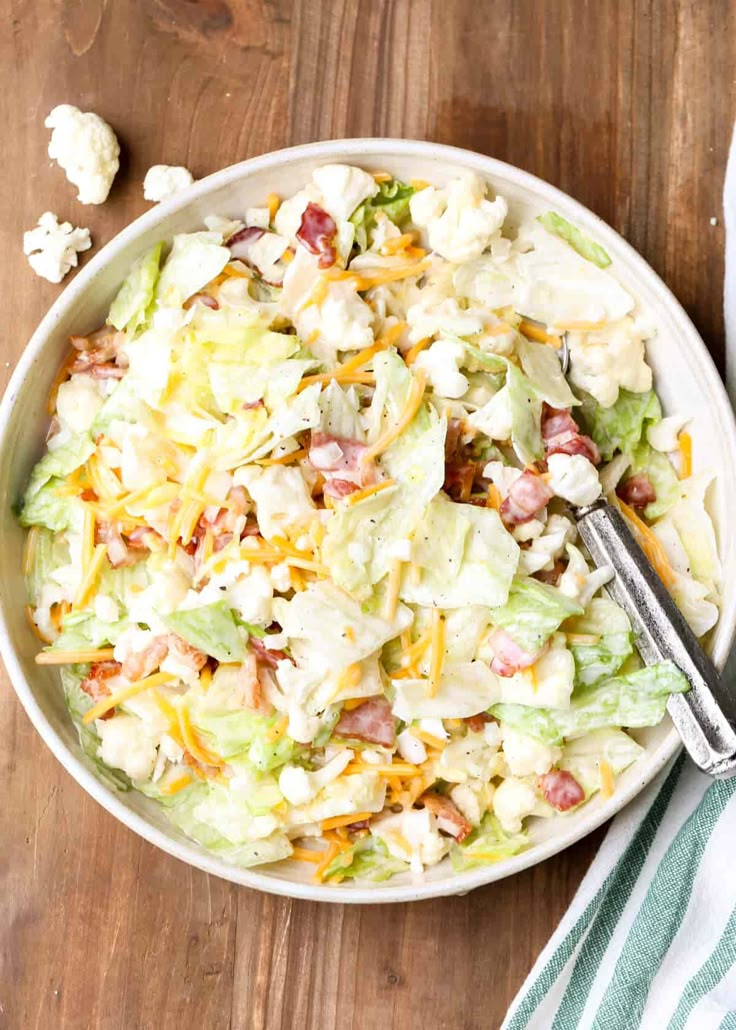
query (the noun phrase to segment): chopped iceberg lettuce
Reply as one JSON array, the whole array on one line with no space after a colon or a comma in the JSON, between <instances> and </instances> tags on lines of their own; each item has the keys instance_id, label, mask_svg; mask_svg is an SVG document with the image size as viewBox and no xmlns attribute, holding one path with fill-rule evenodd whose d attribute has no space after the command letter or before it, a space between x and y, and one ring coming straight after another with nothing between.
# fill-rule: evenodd
<instances>
[{"instance_id":1,"label":"chopped iceberg lettuce","mask_svg":"<svg viewBox=\"0 0 736 1030\"><path fill-rule=\"evenodd\" d=\"M355 241L361 251L367 250L370 245L372 232L376 224L376 214L381 211L397 226L401 226L409 216L409 201L415 191L413 187L396 179L390 179L380 183L378 191L373 197L366 200L351 214L350 220L355 230Z\"/></svg>"},{"instance_id":2,"label":"chopped iceberg lettuce","mask_svg":"<svg viewBox=\"0 0 736 1030\"><path fill-rule=\"evenodd\" d=\"M125 330L131 337L148 320L150 308L158 282L163 244L159 242L140 256L134 263L111 305L107 321L118 330Z\"/></svg>"},{"instance_id":3,"label":"chopped iceberg lettuce","mask_svg":"<svg viewBox=\"0 0 736 1030\"><path fill-rule=\"evenodd\" d=\"M563 409L569 408L580 403L571 390L564 376L558 354L552 346L532 341L519 334L517 338L516 348L524 373L540 397L554 408Z\"/></svg>"},{"instance_id":4,"label":"chopped iceberg lettuce","mask_svg":"<svg viewBox=\"0 0 736 1030\"><path fill-rule=\"evenodd\" d=\"M66 704L77 730L81 747L91 764L96 775L104 782L118 790L127 791L131 788L131 781L121 770L111 768L99 759L98 752L101 743L100 738L93 725L87 725L82 722L83 715L91 708L93 703L90 697L81 690L81 684L89 668L87 665L72 665L60 667L60 675Z\"/></svg>"},{"instance_id":5,"label":"chopped iceberg lettuce","mask_svg":"<svg viewBox=\"0 0 736 1030\"><path fill-rule=\"evenodd\" d=\"M82 514L82 505L78 498L65 493L65 480L53 477L31 495L27 493L22 503L18 516L20 524L25 527L41 526L55 532L61 532L72 527L81 522Z\"/></svg>"},{"instance_id":6,"label":"chopped iceberg lettuce","mask_svg":"<svg viewBox=\"0 0 736 1030\"><path fill-rule=\"evenodd\" d=\"M212 710L202 704L192 708L192 723L210 738L212 751L227 761L234 759L246 761L262 772L269 772L295 759L301 751L299 747L286 733L276 738L272 732L280 717L276 715L264 715L247 709L233 710Z\"/></svg>"},{"instance_id":7,"label":"chopped iceberg lettuce","mask_svg":"<svg viewBox=\"0 0 736 1030\"><path fill-rule=\"evenodd\" d=\"M410 572L404 576L399 594L408 603L452 609L472 605L497 606L506 602L519 559L519 547L504 527L496 510L455 503L439 494L429 506L414 534L414 559L421 572L417 581Z\"/></svg>"},{"instance_id":8,"label":"chopped iceberg lettuce","mask_svg":"<svg viewBox=\"0 0 736 1030\"><path fill-rule=\"evenodd\" d=\"M570 619L567 624L569 647L575 660L576 684L585 687L591 686L603 678L612 676L618 671L633 652L633 632L627 615L621 607L606 597L592 599L583 615Z\"/></svg>"},{"instance_id":9,"label":"chopped iceberg lettuce","mask_svg":"<svg viewBox=\"0 0 736 1030\"><path fill-rule=\"evenodd\" d=\"M544 709L505 703L494 705L491 712L500 722L549 744L560 744L566 737L605 727L627 727L632 728L656 725L663 718L670 693L683 693L689 689L688 681L672 662L664 662L629 673L603 680L574 696L570 708L566 710Z\"/></svg>"},{"instance_id":10,"label":"chopped iceberg lettuce","mask_svg":"<svg viewBox=\"0 0 736 1030\"><path fill-rule=\"evenodd\" d=\"M610 407L604 408L589 394L583 394L580 415L582 426L596 443L604 460L610 461L616 452L632 453L645 437L647 426L661 420L661 405L653 389L643 393L635 393L620 388L617 401Z\"/></svg>"},{"instance_id":11,"label":"chopped iceberg lettuce","mask_svg":"<svg viewBox=\"0 0 736 1030\"><path fill-rule=\"evenodd\" d=\"M560 238L570 245L580 256L601 268L607 268L611 263L611 258L602 246L591 239L572 223L556 212L550 211L540 215L537 219L547 230Z\"/></svg>"},{"instance_id":12,"label":"chopped iceberg lettuce","mask_svg":"<svg viewBox=\"0 0 736 1030\"><path fill-rule=\"evenodd\" d=\"M631 765L644 753L645 749L619 728L601 728L578 737L566 744L559 766L572 774L585 791L587 798L602 787L601 763L606 762L614 776L618 775Z\"/></svg>"},{"instance_id":13,"label":"chopped iceberg lettuce","mask_svg":"<svg viewBox=\"0 0 736 1030\"><path fill-rule=\"evenodd\" d=\"M480 826L476 827L462 843L453 842L450 847L450 857L454 872L463 872L484 865L502 860L520 852L529 846L530 842L525 831L510 835L504 831L495 815L487 812Z\"/></svg>"},{"instance_id":14,"label":"chopped iceberg lettuce","mask_svg":"<svg viewBox=\"0 0 736 1030\"><path fill-rule=\"evenodd\" d=\"M582 614L582 607L555 587L532 579L516 578L511 585L507 601L503 606L494 608L491 614L493 623L505 630L522 650L534 654L542 648L551 635L569 617Z\"/></svg>"},{"instance_id":15,"label":"chopped iceberg lettuce","mask_svg":"<svg viewBox=\"0 0 736 1030\"><path fill-rule=\"evenodd\" d=\"M231 609L225 601L219 601L211 604L189 609L181 609L163 617L165 624L185 641L197 649L221 662L241 662L245 655L245 646Z\"/></svg>"},{"instance_id":16,"label":"chopped iceberg lettuce","mask_svg":"<svg viewBox=\"0 0 736 1030\"><path fill-rule=\"evenodd\" d=\"M324 880L330 882L332 878L343 879L351 878L373 882L382 882L399 873L409 871L409 864L391 855L383 842L370 835L356 841L351 847L340 852L323 873Z\"/></svg>"},{"instance_id":17,"label":"chopped iceberg lettuce","mask_svg":"<svg viewBox=\"0 0 736 1030\"><path fill-rule=\"evenodd\" d=\"M512 427L511 439L516 455L523 464L528 464L543 458L545 453L541 432L541 396L528 378L509 362L506 379Z\"/></svg>"},{"instance_id":18,"label":"chopped iceberg lettuce","mask_svg":"<svg viewBox=\"0 0 736 1030\"><path fill-rule=\"evenodd\" d=\"M199 291L220 273L231 258L230 250L222 244L222 237L220 233L206 231L174 235L172 248L161 271L156 288L155 298L160 307L173 307L178 308L190 297Z\"/></svg>"}]
</instances>

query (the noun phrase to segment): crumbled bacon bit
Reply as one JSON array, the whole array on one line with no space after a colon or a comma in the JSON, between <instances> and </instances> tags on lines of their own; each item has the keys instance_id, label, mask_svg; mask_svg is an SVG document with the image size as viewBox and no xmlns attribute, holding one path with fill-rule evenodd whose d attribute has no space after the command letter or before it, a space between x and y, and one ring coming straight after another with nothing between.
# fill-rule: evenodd
<instances>
[{"instance_id":1,"label":"crumbled bacon bit","mask_svg":"<svg viewBox=\"0 0 736 1030\"><path fill-rule=\"evenodd\" d=\"M648 504L656 502L657 498L656 491L647 473L643 472L630 477L618 485L616 492L618 497L631 507L640 509L645 508Z\"/></svg>"},{"instance_id":2,"label":"crumbled bacon bit","mask_svg":"<svg viewBox=\"0 0 736 1030\"><path fill-rule=\"evenodd\" d=\"M318 256L318 264L320 268L327 268L333 266L337 256L334 240L337 233L337 226L331 216L317 204L310 202L303 213L301 223L296 235L297 240L311 253Z\"/></svg>"}]
</instances>

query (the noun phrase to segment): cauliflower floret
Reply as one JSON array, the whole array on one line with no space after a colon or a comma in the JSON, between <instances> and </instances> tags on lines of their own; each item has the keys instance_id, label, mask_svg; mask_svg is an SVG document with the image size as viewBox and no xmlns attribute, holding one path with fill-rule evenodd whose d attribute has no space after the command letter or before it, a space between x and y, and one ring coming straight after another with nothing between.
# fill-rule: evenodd
<instances>
[{"instance_id":1,"label":"cauliflower floret","mask_svg":"<svg viewBox=\"0 0 736 1030\"><path fill-rule=\"evenodd\" d=\"M371 829L373 835L383 842L392 856L404 861L409 862L412 872L421 873L424 867L438 863L449 849L449 840L438 832L436 818L426 809L420 810L408 810L396 814L384 815L373 821Z\"/></svg>"},{"instance_id":2,"label":"cauliflower floret","mask_svg":"<svg viewBox=\"0 0 736 1030\"><path fill-rule=\"evenodd\" d=\"M613 567L608 565L589 571L587 563L579 549L573 545L567 544L567 550L569 561L567 568L559 580L558 587L561 592L575 600L585 608L598 590L612 579L614 575Z\"/></svg>"},{"instance_id":3,"label":"cauliflower floret","mask_svg":"<svg viewBox=\"0 0 736 1030\"><path fill-rule=\"evenodd\" d=\"M249 574L240 577L228 590L228 600L232 607L236 609L242 619L250 624L265 626L269 625L272 619L273 586L267 569L259 565L255 565Z\"/></svg>"},{"instance_id":4,"label":"cauliflower floret","mask_svg":"<svg viewBox=\"0 0 736 1030\"><path fill-rule=\"evenodd\" d=\"M320 769L313 772L309 772L300 767L289 764L284 766L279 776L279 788L284 797L292 805L303 805L313 800L324 786L331 782L341 775L354 756L351 750L347 749L340 752Z\"/></svg>"},{"instance_id":5,"label":"cauliflower floret","mask_svg":"<svg viewBox=\"0 0 736 1030\"><path fill-rule=\"evenodd\" d=\"M314 170L312 177L313 181L322 195L324 208L337 221L347 220L363 201L375 195L380 188L372 176L363 170L354 166L339 164L328 164Z\"/></svg>"},{"instance_id":6,"label":"cauliflower floret","mask_svg":"<svg viewBox=\"0 0 736 1030\"><path fill-rule=\"evenodd\" d=\"M631 318L625 318L607 328L586 333L570 332L567 337L570 354L570 378L572 383L591 394L604 408L612 407L618 398L620 388L637 393L645 392L652 387L652 372L645 360L645 349L641 330Z\"/></svg>"},{"instance_id":7,"label":"cauliflower floret","mask_svg":"<svg viewBox=\"0 0 736 1030\"><path fill-rule=\"evenodd\" d=\"M465 358L465 348L458 340L440 339L418 355L415 364L426 371L432 388L437 395L453 399L461 397L467 392L469 381L459 370Z\"/></svg>"},{"instance_id":8,"label":"cauliflower floret","mask_svg":"<svg viewBox=\"0 0 736 1030\"><path fill-rule=\"evenodd\" d=\"M412 729L405 729L397 736L397 747L399 753L404 760L414 765L421 765L427 758L427 752L424 743L410 731Z\"/></svg>"},{"instance_id":9,"label":"cauliflower floret","mask_svg":"<svg viewBox=\"0 0 736 1030\"><path fill-rule=\"evenodd\" d=\"M314 516L315 506L310 496L304 479L299 468L273 466L263 469L247 466L236 471L234 478L236 485L244 485L255 503L258 523L262 535L267 539L284 533L287 528L307 522Z\"/></svg>"},{"instance_id":10,"label":"cauliflower floret","mask_svg":"<svg viewBox=\"0 0 736 1030\"><path fill-rule=\"evenodd\" d=\"M24 233L23 249L33 270L40 276L53 283L60 283L72 267L76 267L78 262L77 253L91 248L90 230L83 228L75 228L68 222L59 223L56 215L51 212L44 212L39 219L37 227Z\"/></svg>"},{"instance_id":11,"label":"cauliflower floret","mask_svg":"<svg viewBox=\"0 0 736 1030\"><path fill-rule=\"evenodd\" d=\"M456 299L449 297L438 301L433 291L409 307L406 314L406 320L410 328L409 339L412 344L423 339L444 333L465 337L480 333L484 326L484 319L477 311L460 309Z\"/></svg>"},{"instance_id":12,"label":"cauliflower floret","mask_svg":"<svg viewBox=\"0 0 736 1030\"><path fill-rule=\"evenodd\" d=\"M479 826L485 813L491 805L494 791L493 785L479 780L470 780L464 783L458 784L450 790L450 797L464 817L475 826Z\"/></svg>"},{"instance_id":13,"label":"cauliflower floret","mask_svg":"<svg viewBox=\"0 0 736 1030\"><path fill-rule=\"evenodd\" d=\"M508 386L503 386L486 404L467 418L469 424L493 440L505 441L511 438L513 423Z\"/></svg>"},{"instance_id":14,"label":"cauliflower floret","mask_svg":"<svg viewBox=\"0 0 736 1030\"><path fill-rule=\"evenodd\" d=\"M138 781L147 780L153 772L157 756L156 742L148 734L144 723L138 716L118 713L110 720L96 720L95 726L101 740L97 755L105 765L122 770L131 780Z\"/></svg>"},{"instance_id":15,"label":"cauliflower floret","mask_svg":"<svg viewBox=\"0 0 736 1030\"><path fill-rule=\"evenodd\" d=\"M57 392L56 408L58 417L63 428L68 429L73 433L81 433L89 429L103 403L103 397L98 387L99 380L95 380L87 375L75 375L60 385Z\"/></svg>"},{"instance_id":16,"label":"cauliflower floret","mask_svg":"<svg viewBox=\"0 0 736 1030\"><path fill-rule=\"evenodd\" d=\"M493 236L500 230L507 213L507 203L501 196L492 201L485 199L486 188L482 179L474 173L468 173L449 183L445 189L437 189L431 186L413 195L410 201L411 218L418 227L427 229L430 247L437 253L449 261L459 263L477 258L489 245Z\"/></svg>"},{"instance_id":17,"label":"cauliflower floret","mask_svg":"<svg viewBox=\"0 0 736 1030\"><path fill-rule=\"evenodd\" d=\"M507 777L497 788L493 797L493 809L504 831L511 834L519 833L522 828L522 821L535 810L537 802L536 794L530 785L515 777Z\"/></svg>"},{"instance_id":18,"label":"cauliflower floret","mask_svg":"<svg viewBox=\"0 0 736 1030\"><path fill-rule=\"evenodd\" d=\"M554 494L577 506L585 506L594 503L601 494L601 486L596 468L584 455L551 454L548 459L549 485Z\"/></svg>"},{"instance_id":19,"label":"cauliflower floret","mask_svg":"<svg viewBox=\"0 0 736 1030\"><path fill-rule=\"evenodd\" d=\"M193 174L184 166L153 165L145 175L143 186L144 192L144 199L155 202L160 202L189 187L194 181Z\"/></svg>"},{"instance_id":20,"label":"cauliflower floret","mask_svg":"<svg viewBox=\"0 0 736 1030\"><path fill-rule=\"evenodd\" d=\"M53 131L48 148L49 157L56 160L65 172L68 180L78 187L78 200L85 204L102 204L106 199L119 166L119 143L111 127L98 115L92 112L83 112L73 105L63 104L54 108L46 119L44 124Z\"/></svg>"},{"instance_id":21,"label":"cauliflower floret","mask_svg":"<svg viewBox=\"0 0 736 1030\"><path fill-rule=\"evenodd\" d=\"M577 532L576 528L570 519L562 515L552 514L547 520L541 533L536 536L529 548L521 552L520 559L520 571L527 575L531 575L540 570L552 570L555 561L563 554L566 544L572 542L576 538ZM519 539L515 532L515 538Z\"/></svg>"},{"instance_id":22,"label":"cauliflower floret","mask_svg":"<svg viewBox=\"0 0 736 1030\"><path fill-rule=\"evenodd\" d=\"M646 434L648 443L655 450L666 453L677 451L679 444L679 434L690 420L688 416L675 415L664 418L660 421L648 426Z\"/></svg>"},{"instance_id":23,"label":"cauliflower floret","mask_svg":"<svg viewBox=\"0 0 736 1030\"><path fill-rule=\"evenodd\" d=\"M534 738L521 733L509 727L503 727L503 751L505 760L510 771L514 776L541 775L547 772L560 760L562 753L561 748L554 746L548 746Z\"/></svg>"}]
</instances>

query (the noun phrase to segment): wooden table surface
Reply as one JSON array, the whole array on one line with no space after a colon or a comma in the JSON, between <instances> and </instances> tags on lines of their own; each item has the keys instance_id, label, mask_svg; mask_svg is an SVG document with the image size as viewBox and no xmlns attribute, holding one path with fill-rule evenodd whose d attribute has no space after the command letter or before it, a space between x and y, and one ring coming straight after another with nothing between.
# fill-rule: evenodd
<instances>
[{"instance_id":1,"label":"wooden table surface","mask_svg":"<svg viewBox=\"0 0 736 1030\"><path fill-rule=\"evenodd\" d=\"M141 180L152 163L184 163L199 177L246 157L291 144L331 137L380 135L424 138L467 147L511 162L565 189L608 221L644 255L685 305L721 367L723 354L721 189L736 101L734 82L736 8L731 0L393 0L31 0L8 0L0 30L0 106L6 185L0 197L0 289L5 313L0 339L0 376L3 386L33 327L61 290L35 277L21 253L21 236L46 209L90 228L97 248L145 209ZM602 837L600 832L534 869L461 898L394 907L323 906L260 895L190 869L138 839L92 802L50 756L3 678L0 705L0 1027L31 1028L331 1028L494 1028L568 904ZM102 207L81 207L63 173L46 158L45 115L62 101L101 113L116 128L125 156L109 201Z\"/></svg>"}]
</instances>

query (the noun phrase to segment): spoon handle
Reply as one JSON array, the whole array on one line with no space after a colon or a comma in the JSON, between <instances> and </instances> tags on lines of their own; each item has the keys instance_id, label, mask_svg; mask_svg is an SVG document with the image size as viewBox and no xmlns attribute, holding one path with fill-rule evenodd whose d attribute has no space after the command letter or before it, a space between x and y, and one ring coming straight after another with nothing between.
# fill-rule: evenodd
<instances>
[{"instance_id":1,"label":"spoon handle","mask_svg":"<svg viewBox=\"0 0 736 1030\"><path fill-rule=\"evenodd\" d=\"M578 513L578 528L596 566L611 565L616 575L608 586L611 595L626 611L634 628L638 650L647 665L670 659L690 681L691 688L687 693L670 695L668 711L693 761L704 771L716 777L736 776L736 697L726 686L654 570L617 509L610 504L600 503Z\"/></svg>"}]
</instances>

